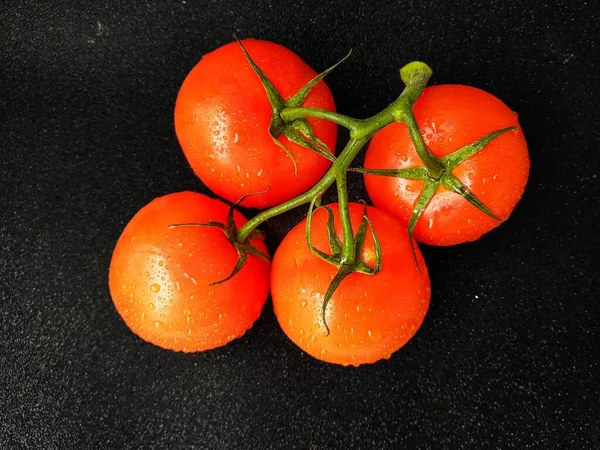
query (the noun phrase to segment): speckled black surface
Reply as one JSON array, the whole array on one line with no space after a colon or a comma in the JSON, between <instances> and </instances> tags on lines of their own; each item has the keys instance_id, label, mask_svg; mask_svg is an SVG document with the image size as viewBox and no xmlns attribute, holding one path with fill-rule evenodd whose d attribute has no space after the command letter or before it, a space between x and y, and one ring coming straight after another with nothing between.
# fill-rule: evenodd
<instances>
[{"instance_id":1,"label":"speckled black surface","mask_svg":"<svg viewBox=\"0 0 600 450\"><path fill-rule=\"evenodd\" d=\"M0 448L65 449L318 449L480 448L599 449L600 327L598 302L599 240L598 120L599 18L594 2L418 1L356 3L247 1L4 2L0 10ZM400 92L399 67L411 59L422 59L434 67L434 83L466 83L491 91L518 112L530 145L532 168L527 192L509 221L478 242L451 248L424 248L433 282L432 306L418 335L389 361L354 370L323 364L300 352L279 330L269 302L255 327L243 338L217 351L194 355L174 354L143 343L128 330L112 306L106 282L110 254L123 226L138 209L154 197L184 189L207 192L188 167L173 133L172 111L179 84L203 53L231 40L231 33L277 41L292 48L316 69L324 69L352 47L355 55L328 80L340 110L360 118L377 111ZM271 248L304 213L296 211L268 225ZM352 198L365 197L358 181L352 187Z\"/></svg>"}]
</instances>

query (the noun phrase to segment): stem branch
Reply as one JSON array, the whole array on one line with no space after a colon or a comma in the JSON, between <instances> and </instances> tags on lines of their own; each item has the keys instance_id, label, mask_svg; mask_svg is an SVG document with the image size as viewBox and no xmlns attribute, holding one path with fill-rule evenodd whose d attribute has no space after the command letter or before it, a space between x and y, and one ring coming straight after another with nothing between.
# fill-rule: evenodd
<instances>
[{"instance_id":1,"label":"stem branch","mask_svg":"<svg viewBox=\"0 0 600 450\"><path fill-rule=\"evenodd\" d=\"M345 115L335 112L316 108L302 107L288 107L281 111L280 115L286 123L293 122L294 120L309 117L317 118L330 121L342 126L350 130L353 130L359 126L360 121Z\"/></svg>"}]
</instances>

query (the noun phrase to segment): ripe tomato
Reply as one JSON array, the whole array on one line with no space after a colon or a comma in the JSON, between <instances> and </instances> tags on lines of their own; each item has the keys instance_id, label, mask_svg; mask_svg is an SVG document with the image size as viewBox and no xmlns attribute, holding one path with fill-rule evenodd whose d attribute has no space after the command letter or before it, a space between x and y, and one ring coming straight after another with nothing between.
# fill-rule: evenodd
<instances>
[{"instance_id":1,"label":"ripe tomato","mask_svg":"<svg viewBox=\"0 0 600 450\"><path fill-rule=\"evenodd\" d=\"M204 56L185 79L177 98L175 109L175 130L181 146L194 172L214 192L233 203L248 193L265 192L247 198L242 204L247 207L263 208L282 203L307 190L317 182L329 167L330 161L315 153L290 141L282 134L278 139L290 150L297 163L298 173L296 177L292 159L271 138L268 131L273 112L262 84L246 59L238 43L229 43ZM284 100L288 100L317 74L294 53L281 45L266 41L249 39L242 41L251 57L273 83ZM304 106L335 110L333 96L323 80L315 86L304 102ZM337 125L327 121L308 119L316 136L335 152Z\"/></svg>"},{"instance_id":2,"label":"ripe tomato","mask_svg":"<svg viewBox=\"0 0 600 450\"><path fill-rule=\"evenodd\" d=\"M129 328L143 339L163 348L187 352L201 351L221 346L242 335L257 319L268 295L270 264L255 256L249 256L247 263L236 276L224 283L213 286L209 284L227 277L237 262L237 253L220 229L212 227L195 227L187 226L168 228L172 223L204 223L210 221L226 222L228 206L220 201L193 192L181 192L157 198L141 209L126 226L114 250L109 271L109 287L116 308ZM262 240L258 239L251 243L266 254L266 249ZM247 222L240 213L235 213L237 227Z\"/></svg>"},{"instance_id":3,"label":"ripe tomato","mask_svg":"<svg viewBox=\"0 0 600 450\"><path fill-rule=\"evenodd\" d=\"M527 145L518 123L517 115L493 95L472 87L457 85L442 85L427 88L415 104L413 110L427 146L436 157L445 156L479 139L490 132L515 125L517 130L508 132L496 138L482 150L456 167L452 173L497 216L504 219L508 217L522 195L528 178L529 160ZM501 223L477 209L461 196L442 187L437 192L421 216L414 230L414 236L418 241L434 245L449 245L475 240ZM404 124L395 122L382 130L373 137L366 155L365 168L409 168L423 165L417 154ZM376 206L399 218L406 226L423 185L423 181L371 175L365 175L365 184L370 197Z\"/></svg>"},{"instance_id":4,"label":"ripe tomato","mask_svg":"<svg viewBox=\"0 0 600 450\"><path fill-rule=\"evenodd\" d=\"M377 275L351 274L342 281L327 306L326 316L330 334L326 333L322 317L323 297L338 269L309 251L305 236L306 220L293 228L280 245L273 259L271 282L272 296L275 313L282 329L293 342L315 358L342 365L372 363L383 358L388 358L411 338L420 326L428 309L430 297L430 282L422 255L416 247L421 274L416 268L406 230L398 220L375 208L369 206L367 214L381 243L382 267ZM312 240L315 247L322 251L330 252L326 226L328 213L320 208L314 213L312 225ZM372 235L367 231L362 260L374 267L375 255ZM353 228L356 232L363 216L364 206L360 204L350 204L350 212ZM343 237L337 204L331 205L335 216L335 230L339 237Z\"/></svg>"}]
</instances>

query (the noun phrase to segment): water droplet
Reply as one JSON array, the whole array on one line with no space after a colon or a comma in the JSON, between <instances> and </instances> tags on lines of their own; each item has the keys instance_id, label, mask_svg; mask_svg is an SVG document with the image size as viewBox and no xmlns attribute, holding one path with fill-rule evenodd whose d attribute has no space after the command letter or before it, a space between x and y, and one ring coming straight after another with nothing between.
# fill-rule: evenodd
<instances>
[{"instance_id":1,"label":"water droplet","mask_svg":"<svg viewBox=\"0 0 600 450\"><path fill-rule=\"evenodd\" d=\"M159 261L159 266L163 266L164 265L164 261L160 260L162 261Z\"/></svg>"},{"instance_id":2,"label":"water droplet","mask_svg":"<svg viewBox=\"0 0 600 450\"><path fill-rule=\"evenodd\" d=\"M378 329L368 333L370 333L369 337L372 338L370 339L376 342L380 341L382 338L382 334L380 330Z\"/></svg>"},{"instance_id":3,"label":"water droplet","mask_svg":"<svg viewBox=\"0 0 600 450\"><path fill-rule=\"evenodd\" d=\"M181 287L179 282L177 280L175 283L177 291L180 292L181 292Z\"/></svg>"},{"instance_id":4,"label":"water droplet","mask_svg":"<svg viewBox=\"0 0 600 450\"><path fill-rule=\"evenodd\" d=\"M146 271L145 274L146 277L149 277L150 275L149 271Z\"/></svg>"},{"instance_id":5,"label":"water droplet","mask_svg":"<svg viewBox=\"0 0 600 450\"><path fill-rule=\"evenodd\" d=\"M160 286L160 285L155 283L151 285L151 288L152 292L157 293L159 292L161 287Z\"/></svg>"},{"instance_id":6,"label":"water droplet","mask_svg":"<svg viewBox=\"0 0 600 450\"><path fill-rule=\"evenodd\" d=\"M302 308L303 307L306 307L307 303L304 299L301 303Z\"/></svg>"},{"instance_id":7,"label":"water droplet","mask_svg":"<svg viewBox=\"0 0 600 450\"><path fill-rule=\"evenodd\" d=\"M360 307L358 304L356 307L356 311L359 312L360 312Z\"/></svg>"},{"instance_id":8,"label":"water droplet","mask_svg":"<svg viewBox=\"0 0 600 450\"><path fill-rule=\"evenodd\" d=\"M154 324L155 328L159 328L163 326L163 322L157 320L157 321L154 322Z\"/></svg>"},{"instance_id":9,"label":"water droplet","mask_svg":"<svg viewBox=\"0 0 600 450\"><path fill-rule=\"evenodd\" d=\"M234 136L234 140L233 142L234 144L238 142L239 137L237 131Z\"/></svg>"},{"instance_id":10,"label":"water droplet","mask_svg":"<svg viewBox=\"0 0 600 450\"><path fill-rule=\"evenodd\" d=\"M154 303L150 303L149 302L148 307L150 310L154 310L155 308L155 307Z\"/></svg>"}]
</instances>

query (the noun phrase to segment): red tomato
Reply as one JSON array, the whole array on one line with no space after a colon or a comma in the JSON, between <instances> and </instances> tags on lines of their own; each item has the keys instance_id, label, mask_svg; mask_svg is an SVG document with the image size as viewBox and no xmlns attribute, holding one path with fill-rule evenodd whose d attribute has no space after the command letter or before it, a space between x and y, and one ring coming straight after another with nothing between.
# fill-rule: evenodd
<instances>
[{"instance_id":1,"label":"red tomato","mask_svg":"<svg viewBox=\"0 0 600 450\"><path fill-rule=\"evenodd\" d=\"M246 59L238 43L229 43L204 56L185 79L177 98L175 109L175 130L182 148L194 172L214 192L233 203L246 194L267 191L259 195L249 196L242 206L262 208L282 203L308 190L320 179L330 165L330 161L315 153L290 141L283 134L278 138L291 151L297 163L298 173L296 177L292 159L271 138L268 131L273 112L262 84ZM266 41L249 39L242 42L252 58L272 82L284 100L288 100L317 74L294 53L281 45ZM304 102L304 106L335 110L333 96L323 80L315 86ZM316 136L335 152L337 125L327 121L308 119Z\"/></svg>"},{"instance_id":2,"label":"red tomato","mask_svg":"<svg viewBox=\"0 0 600 450\"><path fill-rule=\"evenodd\" d=\"M326 316L330 334L326 333L322 317L323 297L338 269L312 253L308 248L305 236L306 221L302 222L290 231L277 250L273 260L271 279L272 296L275 313L282 329L295 344L314 357L329 362L345 365L358 365L388 358L411 338L423 322L430 301L430 284L425 263L420 251L416 248L421 274L416 270L406 229L396 219L373 207L368 207L368 216L380 241L382 252L382 267L377 275L352 274L343 280L333 295L326 309ZM313 246L330 254L326 228L327 216L326 210L320 209L314 213L312 228ZM361 259L374 267L375 257L373 238L368 230ZM356 232L363 217L364 205L350 203L350 212L353 228ZM338 236L343 239L338 204L331 205L336 219L335 228Z\"/></svg>"},{"instance_id":3,"label":"red tomato","mask_svg":"<svg viewBox=\"0 0 600 450\"><path fill-rule=\"evenodd\" d=\"M109 275L109 287L116 308L129 328L143 339L163 348L187 352L201 351L221 346L243 335L259 316L268 294L270 263L252 255L238 274L227 282L213 286L209 285L226 277L237 263L237 253L220 229L209 227L184 227L168 228L172 223L204 223L210 221L226 222L229 207L220 201L193 192L180 192L155 199L139 211L124 229L112 256ZM266 254L265 243L257 239L251 243ZM237 211L234 216L238 227L247 221Z\"/></svg>"},{"instance_id":4,"label":"red tomato","mask_svg":"<svg viewBox=\"0 0 600 450\"><path fill-rule=\"evenodd\" d=\"M495 139L476 155L468 159L451 172L496 215L504 219L510 215L523 193L527 181L530 164L526 142L522 133L515 113L493 95L472 87L457 85L441 85L427 88L414 106L414 114L428 148L437 157L445 156L481 138L490 132L514 125L519 130L508 132ZM459 195L440 188L423 213L414 230L414 236L418 241L434 245L450 245L474 240L502 223L480 211ZM365 168L409 168L423 165L417 154L404 124L395 122L382 130L373 137L366 155ZM371 175L365 175L365 184L370 197L375 205L397 217L407 226L415 203L423 185L423 181Z\"/></svg>"}]
</instances>

